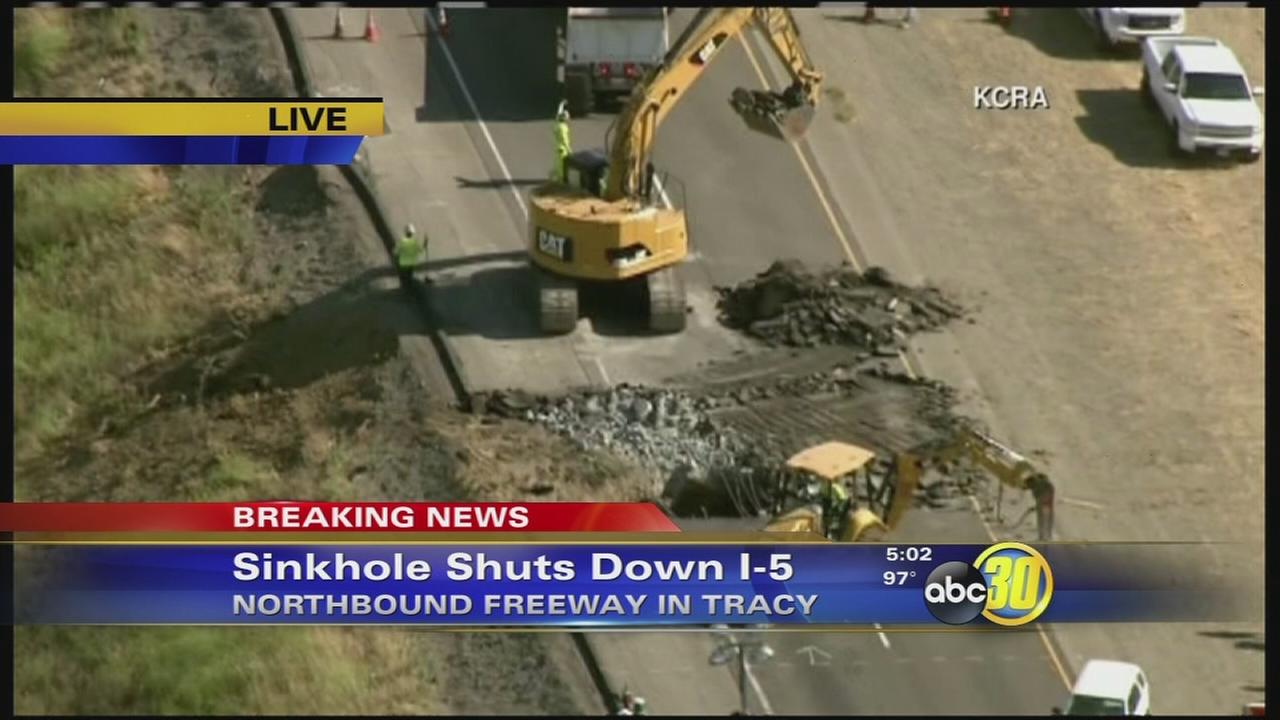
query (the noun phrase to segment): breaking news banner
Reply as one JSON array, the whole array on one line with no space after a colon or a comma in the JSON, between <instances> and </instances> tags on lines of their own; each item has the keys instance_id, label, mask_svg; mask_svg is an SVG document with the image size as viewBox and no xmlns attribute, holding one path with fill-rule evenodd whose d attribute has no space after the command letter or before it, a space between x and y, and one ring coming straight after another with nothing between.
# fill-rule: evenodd
<instances>
[{"instance_id":1,"label":"breaking news banner","mask_svg":"<svg viewBox=\"0 0 1280 720\"><path fill-rule=\"evenodd\" d=\"M384 134L383 104L380 98L326 98L322 100L300 99L22 99L0 103L0 165L275 165L351 163L364 138Z\"/></svg>"},{"instance_id":2,"label":"breaking news banner","mask_svg":"<svg viewBox=\"0 0 1280 720\"><path fill-rule=\"evenodd\" d=\"M1201 544L1092 544L1000 542L986 545L789 542L764 533L730 539L679 532L656 506L645 503L251 503L245 504L137 505L0 505L0 530L15 534L15 624L408 624L434 626L589 628L697 628L720 624L842 628L915 627L1001 630L1039 623L1229 621L1245 618L1248 593L1233 592L1216 581ZM175 531L198 535L185 540L153 539ZM368 535L333 530L378 530L378 540L364 540ZM570 539L537 539L536 533L568 533ZM499 530L484 537L462 533L478 529Z\"/></svg>"}]
</instances>

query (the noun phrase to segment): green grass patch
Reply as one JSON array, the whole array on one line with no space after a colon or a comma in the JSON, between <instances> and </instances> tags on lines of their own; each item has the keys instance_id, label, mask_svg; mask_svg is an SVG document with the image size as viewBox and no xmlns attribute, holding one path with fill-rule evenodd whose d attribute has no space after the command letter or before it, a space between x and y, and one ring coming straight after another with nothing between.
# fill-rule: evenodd
<instances>
[{"instance_id":1,"label":"green grass patch","mask_svg":"<svg viewBox=\"0 0 1280 720\"><path fill-rule=\"evenodd\" d=\"M99 58L116 58L130 60L142 57L147 49L145 30L137 11L125 8L108 8L104 9L84 9L74 15L77 27L77 35L85 40L84 53Z\"/></svg>"},{"instance_id":2,"label":"green grass patch","mask_svg":"<svg viewBox=\"0 0 1280 720\"><path fill-rule=\"evenodd\" d=\"M270 493L270 488L278 484L278 477L271 469L245 454L234 451L228 451L220 454L213 462L197 494L200 501L230 502L254 499Z\"/></svg>"},{"instance_id":3,"label":"green grass patch","mask_svg":"<svg viewBox=\"0 0 1280 720\"><path fill-rule=\"evenodd\" d=\"M70 41L70 33L59 24L50 23L29 10L15 10L14 15L14 64L13 68L15 89L19 96L40 93L63 63Z\"/></svg>"},{"instance_id":4,"label":"green grass patch","mask_svg":"<svg viewBox=\"0 0 1280 720\"><path fill-rule=\"evenodd\" d=\"M198 328L218 308L204 301L191 279L206 271L210 263L227 259L246 242L251 220L233 174L214 167L178 170L172 182L143 182L144 175L132 168L21 167L15 177L15 376L15 441L20 453L36 452L49 440L69 430L75 418L89 411L117 408L135 401L119 381L121 371L153 346ZM188 246L186 256L178 257L160 238L177 227Z\"/></svg>"},{"instance_id":5,"label":"green grass patch","mask_svg":"<svg viewBox=\"0 0 1280 720\"><path fill-rule=\"evenodd\" d=\"M286 712L307 713L358 712L367 673L327 642L314 630L303 628L234 628L25 627L16 629L14 655L24 660L14 666L17 714L101 715L128 712L170 715L238 715L274 707Z\"/></svg>"}]
</instances>

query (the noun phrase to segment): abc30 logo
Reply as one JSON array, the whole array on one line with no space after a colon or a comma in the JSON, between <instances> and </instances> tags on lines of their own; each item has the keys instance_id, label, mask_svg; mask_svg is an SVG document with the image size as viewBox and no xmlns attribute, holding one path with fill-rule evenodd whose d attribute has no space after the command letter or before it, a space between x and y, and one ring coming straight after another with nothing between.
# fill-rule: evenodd
<instances>
[{"instance_id":1,"label":"abc30 logo","mask_svg":"<svg viewBox=\"0 0 1280 720\"><path fill-rule=\"evenodd\" d=\"M994 624L1011 627L1027 624L1041 616L1049 604L1053 593L1053 576L1047 560L1036 550L1022 543L1004 542L989 546L972 564L956 561L941 564L929 574L925 587L925 604L936 619L944 623L958 625L969 623L981 615Z\"/></svg>"}]
</instances>

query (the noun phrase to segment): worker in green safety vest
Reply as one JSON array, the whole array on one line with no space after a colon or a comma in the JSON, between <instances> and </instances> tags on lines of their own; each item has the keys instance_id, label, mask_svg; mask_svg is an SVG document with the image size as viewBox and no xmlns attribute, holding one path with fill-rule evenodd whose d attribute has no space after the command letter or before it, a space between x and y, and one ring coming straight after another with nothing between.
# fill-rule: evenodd
<instances>
[{"instance_id":1,"label":"worker in green safety vest","mask_svg":"<svg viewBox=\"0 0 1280 720\"><path fill-rule=\"evenodd\" d=\"M410 223L405 226L404 233L398 242L396 248L396 260L398 269L404 276L411 277L413 271L426 261L426 251L425 242L418 237L414 225Z\"/></svg>"},{"instance_id":2,"label":"worker in green safety vest","mask_svg":"<svg viewBox=\"0 0 1280 720\"><path fill-rule=\"evenodd\" d=\"M850 496L839 478L826 483L826 491L823 496L823 517L824 533L830 538L838 537L843 528L850 505Z\"/></svg>"},{"instance_id":3,"label":"worker in green safety vest","mask_svg":"<svg viewBox=\"0 0 1280 720\"><path fill-rule=\"evenodd\" d=\"M563 183L567 183L567 159L571 151L570 129L568 124L569 116L566 102L562 101L559 106L553 131L555 145L556 161L551 175L553 180Z\"/></svg>"}]
</instances>

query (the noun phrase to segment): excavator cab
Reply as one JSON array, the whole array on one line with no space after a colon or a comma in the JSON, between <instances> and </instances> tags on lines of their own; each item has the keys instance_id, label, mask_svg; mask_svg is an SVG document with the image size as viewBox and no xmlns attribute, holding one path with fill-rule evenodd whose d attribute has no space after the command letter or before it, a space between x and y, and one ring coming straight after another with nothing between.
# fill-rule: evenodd
<instances>
[{"instance_id":1,"label":"excavator cab","mask_svg":"<svg viewBox=\"0 0 1280 720\"><path fill-rule=\"evenodd\" d=\"M775 516L765 528L771 532L809 532L823 535L839 542L852 542L874 540L884 536L889 529L882 517L883 511L877 514L874 498L868 507L858 505L855 488L847 487L848 503L834 501L833 484L851 485L850 480L865 479L870 488L868 465L876 457L873 451L854 445L832 441L808 448L791 457L786 463L783 480L779 486L779 498L775 505Z\"/></svg>"},{"instance_id":2,"label":"excavator cab","mask_svg":"<svg viewBox=\"0 0 1280 720\"><path fill-rule=\"evenodd\" d=\"M566 172L568 184L598 198L603 196L609 165L608 157L601 150L584 150L570 154L566 160Z\"/></svg>"}]
</instances>

